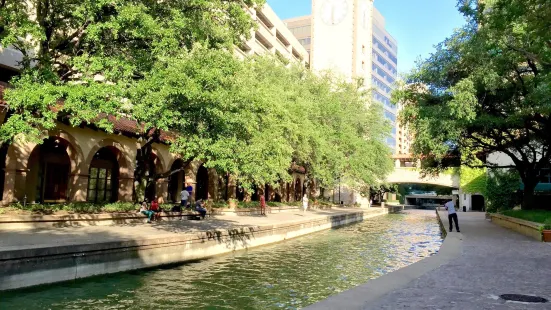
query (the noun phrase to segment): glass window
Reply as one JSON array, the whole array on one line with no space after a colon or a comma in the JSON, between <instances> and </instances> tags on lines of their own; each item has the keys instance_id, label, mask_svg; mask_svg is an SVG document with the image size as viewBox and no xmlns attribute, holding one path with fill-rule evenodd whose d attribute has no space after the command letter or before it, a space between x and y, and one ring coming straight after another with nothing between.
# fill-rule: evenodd
<instances>
[{"instance_id":1,"label":"glass window","mask_svg":"<svg viewBox=\"0 0 551 310\"><path fill-rule=\"evenodd\" d=\"M311 38L309 37L307 38L306 38L298 40L301 45L306 45L311 44Z\"/></svg>"},{"instance_id":2,"label":"glass window","mask_svg":"<svg viewBox=\"0 0 551 310\"><path fill-rule=\"evenodd\" d=\"M390 112L385 110L384 113L385 117L393 123L395 123L396 119L396 118L395 114L394 114Z\"/></svg>"},{"instance_id":3,"label":"glass window","mask_svg":"<svg viewBox=\"0 0 551 310\"><path fill-rule=\"evenodd\" d=\"M110 169L104 168L90 168L90 173L88 183L88 191L87 200L93 202L105 202L111 199L112 184L111 179L111 173Z\"/></svg>"},{"instance_id":4,"label":"glass window","mask_svg":"<svg viewBox=\"0 0 551 310\"><path fill-rule=\"evenodd\" d=\"M377 73L377 74L383 78L389 83L394 84L395 80L394 77L391 76L384 71L384 70L374 63L372 65L372 70Z\"/></svg>"},{"instance_id":5,"label":"glass window","mask_svg":"<svg viewBox=\"0 0 551 310\"><path fill-rule=\"evenodd\" d=\"M392 103L390 99L377 91L373 91L372 98L373 96L373 100L374 100L381 103L386 107L389 109L394 111L396 108L394 104Z\"/></svg>"},{"instance_id":6,"label":"glass window","mask_svg":"<svg viewBox=\"0 0 551 310\"><path fill-rule=\"evenodd\" d=\"M397 58L377 39L373 36L373 46L375 46L386 56L396 65L397 65Z\"/></svg>"},{"instance_id":7,"label":"glass window","mask_svg":"<svg viewBox=\"0 0 551 310\"><path fill-rule=\"evenodd\" d=\"M394 66L387 62L388 61L378 53L375 50L373 54L373 59L375 60L385 68L391 72L395 76L397 75L397 71L395 67L396 66Z\"/></svg>"},{"instance_id":8,"label":"glass window","mask_svg":"<svg viewBox=\"0 0 551 310\"><path fill-rule=\"evenodd\" d=\"M379 89L389 94L392 92L392 88L387 85L382 81L376 77L374 76L372 76L372 81L373 85L377 87Z\"/></svg>"}]
</instances>

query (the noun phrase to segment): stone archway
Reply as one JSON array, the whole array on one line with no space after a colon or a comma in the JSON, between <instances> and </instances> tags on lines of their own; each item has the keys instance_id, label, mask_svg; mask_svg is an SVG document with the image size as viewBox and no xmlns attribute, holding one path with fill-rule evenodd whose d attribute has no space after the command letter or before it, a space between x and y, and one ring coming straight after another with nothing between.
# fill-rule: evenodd
<instances>
[{"instance_id":1,"label":"stone archway","mask_svg":"<svg viewBox=\"0 0 551 310\"><path fill-rule=\"evenodd\" d=\"M158 180L152 179L151 175L154 176L159 172L163 171L163 167L161 162L158 156L154 153L152 153L150 158L146 164L147 173L146 178L150 178L146 185L145 192L145 199L151 201L158 198L158 193L157 186Z\"/></svg>"},{"instance_id":2,"label":"stone archway","mask_svg":"<svg viewBox=\"0 0 551 310\"><path fill-rule=\"evenodd\" d=\"M67 150L71 147L67 140L57 137L51 137L44 140L42 144L36 146L32 151L29 157L27 165L28 172L26 177L25 184L27 200L31 202L50 203L55 203L64 202L70 200L71 174L72 167L76 166L72 161Z\"/></svg>"},{"instance_id":3,"label":"stone archway","mask_svg":"<svg viewBox=\"0 0 551 310\"><path fill-rule=\"evenodd\" d=\"M185 169L185 164L183 160L178 158L172 164L170 169L171 173L173 171L179 170L178 172L170 174L168 178L168 201L173 202L171 203L176 203L180 201L180 193L185 187L185 174L184 167Z\"/></svg>"},{"instance_id":4,"label":"stone archway","mask_svg":"<svg viewBox=\"0 0 551 310\"><path fill-rule=\"evenodd\" d=\"M295 198L294 196L295 201L300 201L302 198L302 186L300 178L297 178L295 181L294 189L295 191Z\"/></svg>"},{"instance_id":5,"label":"stone archway","mask_svg":"<svg viewBox=\"0 0 551 310\"><path fill-rule=\"evenodd\" d=\"M207 168L202 165L201 164L197 172L196 178L195 199L196 200L202 199L205 200L209 198L209 172Z\"/></svg>"}]
</instances>

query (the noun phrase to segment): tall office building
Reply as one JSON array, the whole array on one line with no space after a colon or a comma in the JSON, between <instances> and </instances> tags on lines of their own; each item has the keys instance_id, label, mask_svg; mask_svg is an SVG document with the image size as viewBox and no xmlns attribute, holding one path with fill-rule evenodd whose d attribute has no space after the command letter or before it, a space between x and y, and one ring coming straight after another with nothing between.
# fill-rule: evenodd
<instances>
[{"instance_id":1,"label":"tall office building","mask_svg":"<svg viewBox=\"0 0 551 310\"><path fill-rule=\"evenodd\" d=\"M391 93L394 87L397 76L397 41L385 30L385 20L378 10L373 9L372 54L372 73L371 78L373 91L372 95L374 100L380 102L384 108L384 116L391 122L392 126L391 136L386 138L386 142L393 151L393 153L397 153L397 133L399 126L396 119L397 111L397 106L391 103L390 99Z\"/></svg>"},{"instance_id":2,"label":"tall office building","mask_svg":"<svg viewBox=\"0 0 551 310\"><path fill-rule=\"evenodd\" d=\"M366 88L372 89L372 95L374 100L381 103L384 108L384 116L392 123L392 131L386 142L393 152L397 152L397 107L390 102L390 95L397 77L397 42L385 29L385 18L374 8L372 0L312 0L312 15L285 20L288 28L294 34L310 55L310 66L314 71L332 70L339 73L348 79L363 78Z\"/></svg>"}]
</instances>

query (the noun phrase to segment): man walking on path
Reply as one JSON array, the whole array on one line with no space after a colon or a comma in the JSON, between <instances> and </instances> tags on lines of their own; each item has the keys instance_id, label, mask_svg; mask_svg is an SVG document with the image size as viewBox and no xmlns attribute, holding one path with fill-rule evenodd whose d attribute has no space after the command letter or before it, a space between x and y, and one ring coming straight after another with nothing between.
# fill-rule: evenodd
<instances>
[{"instance_id":1,"label":"man walking on path","mask_svg":"<svg viewBox=\"0 0 551 310\"><path fill-rule=\"evenodd\" d=\"M308 199L307 194L304 194L302 201L304 211L305 213L308 207Z\"/></svg>"},{"instance_id":2,"label":"man walking on path","mask_svg":"<svg viewBox=\"0 0 551 310\"><path fill-rule=\"evenodd\" d=\"M181 205L182 209L185 209L187 206L187 202L189 198L190 195L187 189L185 187L181 192Z\"/></svg>"},{"instance_id":3,"label":"man walking on path","mask_svg":"<svg viewBox=\"0 0 551 310\"><path fill-rule=\"evenodd\" d=\"M444 206L448 212L449 227L449 231L452 232L453 230L453 226L452 219L454 223L455 221L455 225L457 232L461 232L460 231L458 224L458 219L453 200L449 200Z\"/></svg>"}]
</instances>

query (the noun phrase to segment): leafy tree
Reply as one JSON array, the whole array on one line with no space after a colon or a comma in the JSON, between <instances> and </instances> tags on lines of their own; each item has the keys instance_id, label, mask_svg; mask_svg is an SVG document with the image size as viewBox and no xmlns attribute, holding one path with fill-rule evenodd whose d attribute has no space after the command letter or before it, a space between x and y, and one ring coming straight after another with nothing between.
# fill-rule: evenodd
<instances>
[{"instance_id":1,"label":"leafy tree","mask_svg":"<svg viewBox=\"0 0 551 310\"><path fill-rule=\"evenodd\" d=\"M381 184L373 185L370 189L370 198L374 200L379 198L381 203L382 202L386 193L394 193L398 192L399 188L398 184L380 183Z\"/></svg>"},{"instance_id":2,"label":"leafy tree","mask_svg":"<svg viewBox=\"0 0 551 310\"><path fill-rule=\"evenodd\" d=\"M472 167L513 168L517 170L524 184L523 209L534 208L534 192L541 169L548 167L551 156L551 103L549 99L551 95L551 33L548 28L551 15L551 2L544 0L508 0L480 1L459 1L459 8L467 18L467 24L437 46L437 51L424 61L407 77L408 86L397 92L394 99L404 103L405 107L401 116L414 133L415 138L412 149L415 154L435 160L437 169L444 169L451 153L455 159L461 158L461 164ZM497 152L504 154L511 158L513 164L500 166L487 162L479 163L478 156Z\"/></svg>"},{"instance_id":3,"label":"leafy tree","mask_svg":"<svg viewBox=\"0 0 551 310\"><path fill-rule=\"evenodd\" d=\"M0 44L14 47L24 53L21 75L11 81L12 87L4 96L10 107L9 117L0 127L0 141L6 145L18 136L41 142L46 130L54 128L59 120L74 126L87 125L113 132L113 121L123 119L133 121L135 125L134 135L140 143L134 174L136 199L143 197L145 187L177 171L154 171L151 149L155 143L169 143L171 150L188 160L203 160L209 168L238 177L240 184L250 188L254 184L276 184L289 178L289 165L293 162L306 168L309 180L316 180L320 185L331 186L339 176L358 184L371 184L383 178L392 168L389 151L383 141L390 128L382 119L382 107L368 102L366 93L356 84L347 83L329 74L317 76L301 65L286 64L271 57L258 57L241 61L232 55L233 45L249 35L255 23L241 5L261 5L264 0L180 0L165 2L142 0L59 0L33 0L28 7L17 1L6 0L0 3Z\"/></svg>"},{"instance_id":4,"label":"leafy tree","mask_svg":"<svg viewBox=\"0 0 551 310\"><path fill-rule=\"evenodd\" d=\"M11 80L12 88L6 92L5 99L9 105L8 118L0 128L0 141L7 145L18 135L41 143L44 136L44 131L55 127L58 120L74 125L89 124L108 131L113 131L113 122L104 115L133 120L137 124L135 135L143 142L138 154L135 178L139 184L152 168L150 163L152 143L162 143L161 132L176 129L182 115L169 109L170 105L155 100L148 102L154 94L143 95L144 85L151 85L151 79L159 78L158 74L175 63L190 60L195 66L201 66L208 57L189 58L199 54L189 52L197 44L201 44L205 50L231 50L234 44L247 37L255 24L243 6L263 5L264 0L177 0L173 1L125 0L34 0L29 1L7 0L0 2L0 45L12 46L23 54L20 76ZM149 175L146 181L150 182L167 175L164 171L159 175ZM201 81L194 81L189 87L198 87ZM183 89L182 92L197 92L197 89ZM214 69L210 74L223 74Z\"/></svg>"}]
</instances>

